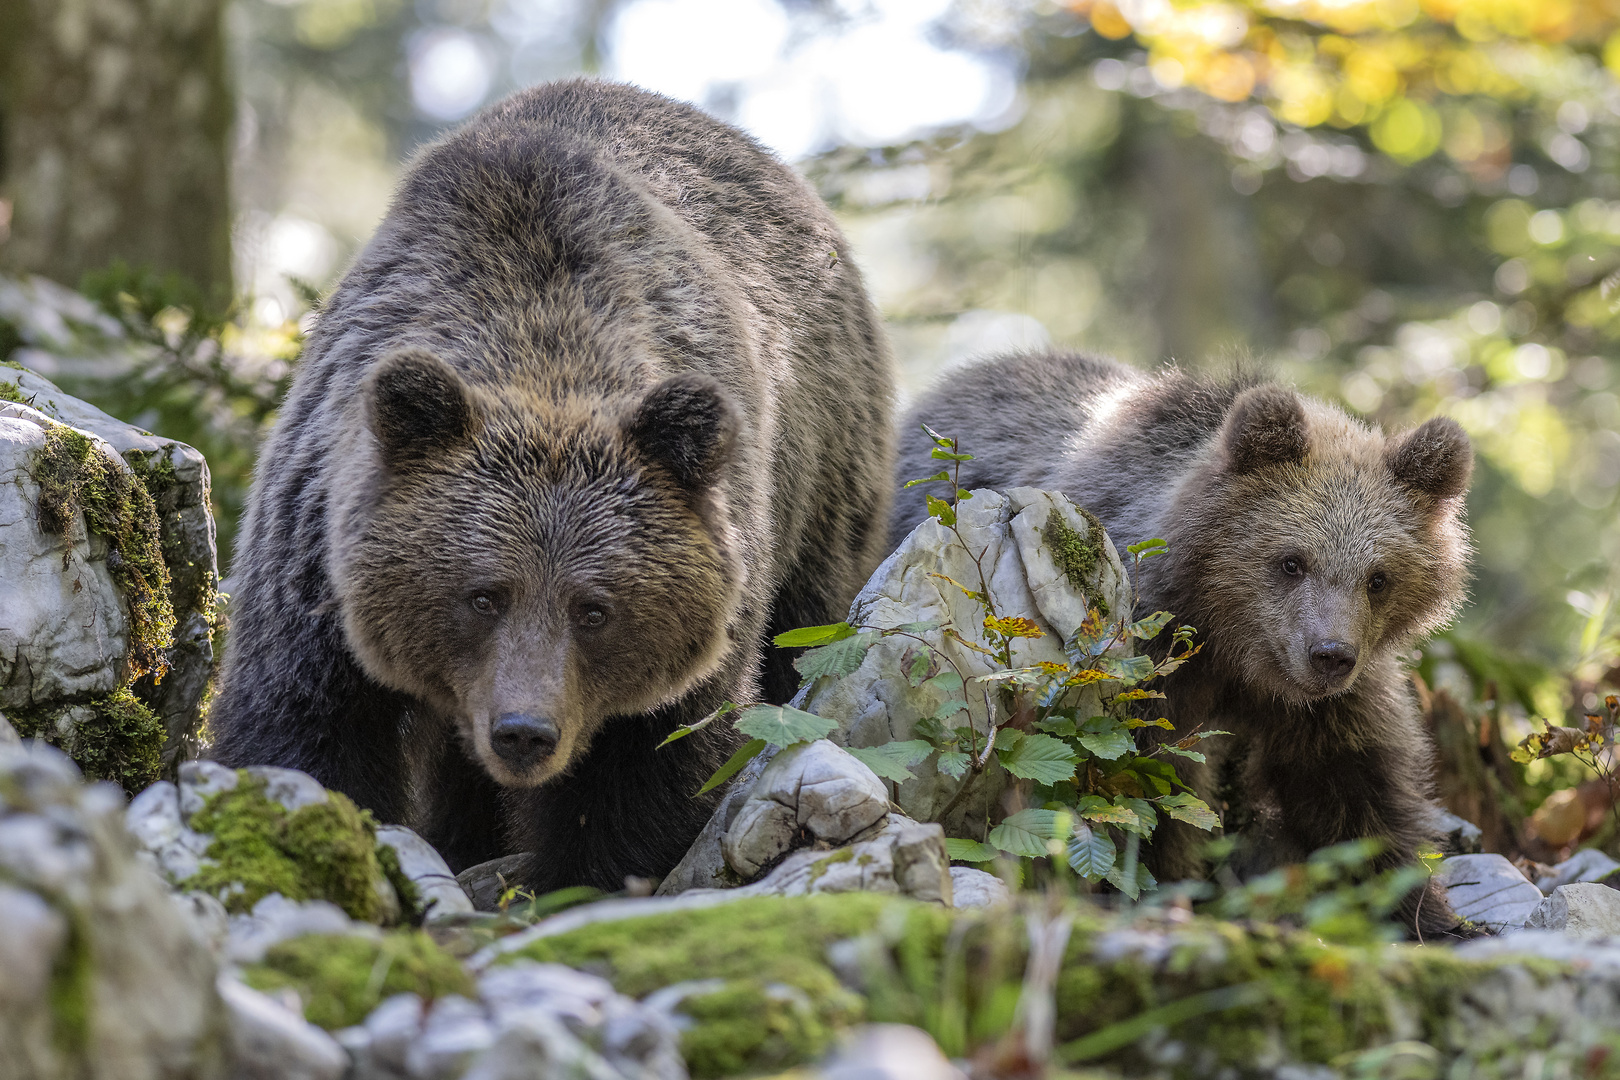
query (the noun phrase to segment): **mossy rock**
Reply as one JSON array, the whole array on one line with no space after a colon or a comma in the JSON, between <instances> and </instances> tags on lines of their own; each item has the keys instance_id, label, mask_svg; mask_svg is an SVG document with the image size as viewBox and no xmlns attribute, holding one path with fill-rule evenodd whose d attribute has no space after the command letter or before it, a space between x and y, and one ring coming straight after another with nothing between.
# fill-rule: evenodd
<instances>
[{"instance_id":1,"label":"mossy rock","mask_svg":"<svg viewBox=\"0 0 1620 1080\"><path fill-rule=\"evenodd\" d=\"M198 872L178 885L182 888L207 892L220 898L230 913L247 913L268 894L278 893L293 901L326 900L342 908L353 919L385 925L413 912L406 904L416 896L391 853L380 854L373 817L339 792L327 792L325 799L290 810L267 795L267 781L248 770L239 770L235 787L210 794L188 822L190 829L213 837Z\"/></svg>"},{"instance_id":2,"label":"mossy rock","mask_svg":"<svg viewBox=\"0 0 1620 1080\"><path fill-rule=\"evenodd\" d=\"M1069 1068L1104 1069L1121 1076L1199 1077L1269 1075L1286 1065L1344 1070L1348 1076L1515 1076L1536 1060L1566 1063L1576 1076L1620 1076L1620 975L1607 976L1533 958L1469 959L1444 946L1335 945L1303 931L1198 918L1176 923L1152 913L1127 919L1078 902L1053 911L1044 898L1029 897L1027 910L1072 921L1053 992L1055 1062ZM1016 1026L1029 948L1024 914L1012 908L966 913L892 897L849 894L795 898L762 898L594 924L512 945L503 956L563 963L602 975L634 997L677 982L719 980L684 999L678 1009L693 1021L681 1041L693 1077L752 1075L815 1060L831 1046L839 1030L860 1021L909 1023L927 1029L948 1055L988 1061L1016 1059L1022 1037Z\"/></svg>"},{"instance_id":3,"label":"mossy rock","mask_svg":"<svg viewBox=\"0 0 1620 1080\"><path fill-rule=\"evenodd\" d=\"M291 989L299 995L306 1020L329 1030L356 1025L384 999L399 993L414 993L427 1000L453 994L475 998L475 985L460 963L422 931L401 930L374 937L354 935L306 935L280 942L267 950L262 962L245 967L242 978L249 985L264 991Z\"/></svg>"}]
</instances>

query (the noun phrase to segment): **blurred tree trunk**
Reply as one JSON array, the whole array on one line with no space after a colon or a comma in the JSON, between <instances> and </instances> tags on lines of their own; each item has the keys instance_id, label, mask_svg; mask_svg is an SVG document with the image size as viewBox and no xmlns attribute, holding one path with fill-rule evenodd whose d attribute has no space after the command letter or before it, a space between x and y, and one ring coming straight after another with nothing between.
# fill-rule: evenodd
<instances>
[{"instance_id":1,"label":"blurred tree trunk","mask_svg":"<svg viewBox=\"0 0 1620 1080\"><path fill-rule=\"evenodd\" d=\"M0 266L9 271L38 273L73 286L85 272L119 261L184 275L220 305L229 299L231 286L227 140L233 111L226 79L222 0L0 0L0 198L9 204L9 238L0 226Z\"/></svg>"}]
</instances>

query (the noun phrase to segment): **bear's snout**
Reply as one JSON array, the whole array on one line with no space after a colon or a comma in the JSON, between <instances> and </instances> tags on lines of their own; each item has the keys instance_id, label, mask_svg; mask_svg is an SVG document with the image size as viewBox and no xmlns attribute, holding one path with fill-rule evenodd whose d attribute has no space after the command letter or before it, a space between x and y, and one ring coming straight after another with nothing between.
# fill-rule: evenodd
<instances>
[{"instance_id":1,"label":"bear's snout","mask_svg":"<svg viewBox=\"0 0 1620 1080\"><path fill-rule=\"evenodd\" d=\"M550 756L559 743L559 734L556 724L549 719L518 713L508 713L499 717L492 726L490 733L491 746L503 763L515 771L523 772Z\"/></svg>"},{"instance_id":2,"label":"bear's snout","mask_svg":"<svg viewBox=\"0 0 1620 1080\"><path fill-rule=\"evenodd\" d=\"M1334 640L1321 640L1310 646L1309 656L1312 669L1330 682L1336 682L1348 677L1354 670L1358 659L1358 650L1354 645L1347 642Z\"/></svg>"}]
</instances>

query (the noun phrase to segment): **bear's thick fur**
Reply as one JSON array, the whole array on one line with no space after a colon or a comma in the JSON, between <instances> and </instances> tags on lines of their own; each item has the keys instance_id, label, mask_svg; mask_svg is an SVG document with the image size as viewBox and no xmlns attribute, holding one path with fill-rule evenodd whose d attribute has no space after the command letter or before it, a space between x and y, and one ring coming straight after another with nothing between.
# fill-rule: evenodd
<instances>
[{"instance_id":1,"label":"bear's thick fur","mask_svg":"<svg viewBox=\"0 0 1620 1080\"><path fill-rule=\"evenodd\" d=\"M830 213L806 185L750 138L690 107L630 87L581 80L536 87L501 102L415 158L380 228L324 307L255 478L241 545L223 685L210 716L215 755L231 765L270 764L304 769L389 821L414 821L457 869L509 851L537 851L531 889L586 884L618 890L627 875L659 877L677 862L713 807L692 795L735 745L722 724L656 751L663 736L731 699L786 698L797 681L784 658L761 661L766 634L836 620L884 553L892 469L891 356L879 321Z\"/></svg>"},{"instance_id":2,"label":"bear's thick fur","mask_svg":"<svg viewBox=\"0 0 1620 1080\"><path fill-rule=\"evenodd\" d=\"M1061 490L1100 519L1118 546L1162 536L1169 553L1144 562L1137 585L1142 613L1165 609L1201 631L1204 651L1167 680L1168 714L1181 735L1200 727L1234 732L1201 744L1210 761L1192 780L1240 838L1238 871L1248 874L1303 858L1320 847L1366 836L1386 842L1382 865L1408 864L1431 838L1430 749L1399 655L1410 643L1444 625L1464 598L1469 548L1462 503L1472 468L1472 446L1453 420L1434 418L1406 435L1388 438L1332 407L1274 383L1241 377L1219 382L1172 370L1151 377L1107 360L1056 351L1006 357L952 371L918 401L903 432L898 474L905 480L938 471L918 421L962 442L964 488L1030 486ZM1162 878L1202 873L1195 834L1179 828L1158 839L1149 861ZM1409 898L1404 916L1425 934L1453 931L1457 922L1438 889ZM926 515L921 490L900 495L890 530L893 545Z\"/></svg>"}]
</instances>

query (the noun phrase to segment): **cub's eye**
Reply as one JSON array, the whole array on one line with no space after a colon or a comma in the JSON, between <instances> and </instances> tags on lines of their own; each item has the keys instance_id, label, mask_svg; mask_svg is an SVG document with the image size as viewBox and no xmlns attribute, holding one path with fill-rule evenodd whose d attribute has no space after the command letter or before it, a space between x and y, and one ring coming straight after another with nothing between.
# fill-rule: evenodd
<instances>
[{"instance_id":1,"label":"cub's eye","mask_svg":"<svg viewBox=\"0 0 1620 1080\"><path fill-rule=\"evenodd\" d=\"M1368 581L1367 588L1370 593L1377 593L1382 591L1386 587L1387 581L1386 575L1382 572L1377 572L1372 574Z\"/></svg>"},{"instance_id":2,"label":"cub's eye","mask_svg":"<svg viewBox=\"0 0 1620 1080\"><path fill-rule=\"evenodd\" d=\"M1294 556L1287 556L1282 559L1280 565L1283 572L1289 576L1298 576L1302 574L1304 569L1303 564L1300 559Z\"/></svg>"},{"instance_id":3,"label":"cub's eye","mask_svg":"<svg viewBox=\"0 0 1620 1080\"><path fill-rule=\"evenodd\" d=\"M602 608L593 606L583 609L579 616L579 624L588 628L594 628L602 626L607 620L606 612Z\"/></svg>"},{"instance_id":4,"label":"cub's eye","mask_svg":"<svg viewBox=\"0 0 1620 1080\"><path fill-rule=\"evenodd\" d=\"M471 605L475 612L481 615L492 615L496 613L497 606L494 600L489 594L480 593L472 596Z\"/></svg>"}]
</instances>

